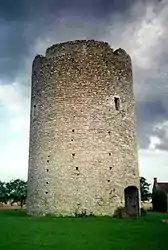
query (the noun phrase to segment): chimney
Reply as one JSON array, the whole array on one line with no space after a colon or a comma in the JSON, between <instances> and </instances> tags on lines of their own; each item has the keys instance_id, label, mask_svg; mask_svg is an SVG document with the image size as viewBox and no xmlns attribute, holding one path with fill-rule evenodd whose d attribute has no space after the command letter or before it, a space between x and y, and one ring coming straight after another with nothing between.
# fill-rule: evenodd
<instances>
[{"instance_id":1,"label":"chimney","mask_svg":"<svg viewBox=\"0 0 168 250\"><path fill-rule=\"evenodd\" d=\"M157 186L157 177L154 178L153 189L157 188L158 184Z\"/></svg>"},{"instance_id":2,"label":"chimney","mask_svg":"<svg viewBox=\"0 0 168 250\"><path fill-rule=\"evenodd\" d=\"M157 177L155 177L154 180L154 184L157 184Z\"/></svg>"}]
</instances>

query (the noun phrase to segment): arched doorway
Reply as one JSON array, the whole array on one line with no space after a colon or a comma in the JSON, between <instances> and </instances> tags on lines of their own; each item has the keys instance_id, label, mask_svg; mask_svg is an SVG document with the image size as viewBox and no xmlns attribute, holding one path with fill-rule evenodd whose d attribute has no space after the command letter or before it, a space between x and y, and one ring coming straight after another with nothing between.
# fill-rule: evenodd
<instances>
[{"instance_id":1,"label":"arched doorway","mask_svg":"<svg viewBox=\"0 0 168 250\"><path fill-rule=\"evenodd\" d=\"M138 188L135 186L128 186L128 187L124 189L125 202L125 206L127 215L134 217L134 216L138 216L139 214L139 195Z\"/></svg>"}]
</instances>

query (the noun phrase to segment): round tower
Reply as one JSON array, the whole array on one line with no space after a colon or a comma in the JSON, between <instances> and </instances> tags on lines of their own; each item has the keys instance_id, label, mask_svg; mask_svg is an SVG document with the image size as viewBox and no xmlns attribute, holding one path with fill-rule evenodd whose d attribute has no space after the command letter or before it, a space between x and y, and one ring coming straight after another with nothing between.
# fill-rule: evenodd
<instances>
[{"instance_id":1,"label":"round tower","mask_svg":"<svg viewBox=\"0 0 168 250\"><path fill-rule=\"evenodd\" d=\"M32 72L32 83L30 129L29 163L28 178L28 187L27 210L29 214L40 215L50 214L61 215L77 215L81 214L112 215L119 206L125 206L127 213L131 215L139 213L139 178L137 148L135 128L134 100L132 76L132 69L130 56L122 49L113 50L107 43L91 40L77 40L54 45L47 49L45 56L36 56L33 63Z\"/></svg>"}]
</instances>

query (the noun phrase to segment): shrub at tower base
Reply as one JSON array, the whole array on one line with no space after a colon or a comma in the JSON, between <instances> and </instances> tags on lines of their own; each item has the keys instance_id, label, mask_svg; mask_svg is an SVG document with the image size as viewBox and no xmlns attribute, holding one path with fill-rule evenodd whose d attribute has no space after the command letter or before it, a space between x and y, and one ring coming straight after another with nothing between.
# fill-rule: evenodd
<instances>
[{"instance_id":1,"label":"shrub at tower base","mask_svg":"<svg viewBox=\"0 0 168 250\"><path fill-rule=\"evenodd\" d=\"M161 190L154 190L152 196L153 211L160 212L167 212L167 195L165 191L160 189Z\"/></svg>"}]
</instances>

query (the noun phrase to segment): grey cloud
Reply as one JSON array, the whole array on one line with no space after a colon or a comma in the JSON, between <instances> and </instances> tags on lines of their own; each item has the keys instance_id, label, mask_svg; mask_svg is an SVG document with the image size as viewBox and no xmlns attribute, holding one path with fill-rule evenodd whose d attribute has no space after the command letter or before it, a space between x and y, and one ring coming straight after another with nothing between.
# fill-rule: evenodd
<instances>
[{"instance_id":1,"label":"grey cloud","mask_svg":"<svg viewBox=\"0 0 168 250\"><path fill-rule=\"evenodd\" d=\"M168 139L166 139L166 141L161 142L161 143L156 145L155 148L156 149L162 150L163 151L167 151L168 149Z\"/></svg>"},{"instance_id":2,"label":"grey cloud","mask_svg":"<svg viewBox=\"0 0 168 250\"><path fill-rule=\"evenodd\" d=\"M166 116L168 112L164 108L160 101L156 102L144 101L145 102L138 104L140 105L136 105L137 123L137 130L139 145L142 148L148 148L148 147L150 143L150 136L156 135L156 131L154 131L154 125L159 123L163 123L165 120Z\"/></svg>"},{"instance_id":3,"label":"grey cloud","mask_svg":"<svg viewBox=\"0 0 168 250\"><path fill-rule=\"evenodd\" d=\"M166 128L159 130L154 129L155 125L164 123L168 118L168 83L167 85L168 79L168 70L167 72L168 64L168 51L166 43L164 42L168 40L168 34L166 34L164 41L160 42L161 50L159 55L154 59L156 63L155 67L152 67L146 71L147 70L142 70L136 69L135 80L136 83L135 90L137 86L137 91L135 91L136 96L137 104L137 127L138 135L141 148L147 148L149 145L149 136L156 136L161 140L161 144L155 147L159 149L164 150L168 147L168 137L160 135L164 133L165 135Z\"/></svg>"},{"instance_id":4,"label":"grey cloud","mask_svg":"<svg viewBox=\"0 0 168 250\"><path fill-rule=\"evenodd\" d=\"M155 136L157 136L159 138L160 142L161 143L157 143L155 146L155 148L160 150L167 151L168 149L168 133L166 131L167 129L163 127L161 128L156 128L154 131Z\"/></svg>"},{"instance_id":5,"label":"grey cloud","mask_svg":"<svg viewBox=\"0 0 168 250\"><path fill-rule=\"evenodd\" d=\"M154 130L155 134L159 139L164 140L167 136L166 132L164 128L155 128Z\"/></svg>"},{"instance_id":6,"label":"grey cloud","mask_svg":"<svg viewBox=\"0 0 168 250\"><path fill-rule=\"evenodd\" d=\"M167 84L168 78L163 71L163 73L156 72L151 69L148 73L144 71L144 75L139 75L138 73L135 77L138 88L137 90L135 85L136 103L137 125L137 131L139 140L139 144L141 148L148 148L150 141L150 136L156 136L160 137L161 135L154 128L156 124L160 124L164 123L167 119L168 115L168 86ZM162 64L159 64L161 68ZM162 142L165 138L162 138ZM168 61L167 66L168 68ZM143 74L143 72L140 73Z\"/></svg>"}]
</instances>

